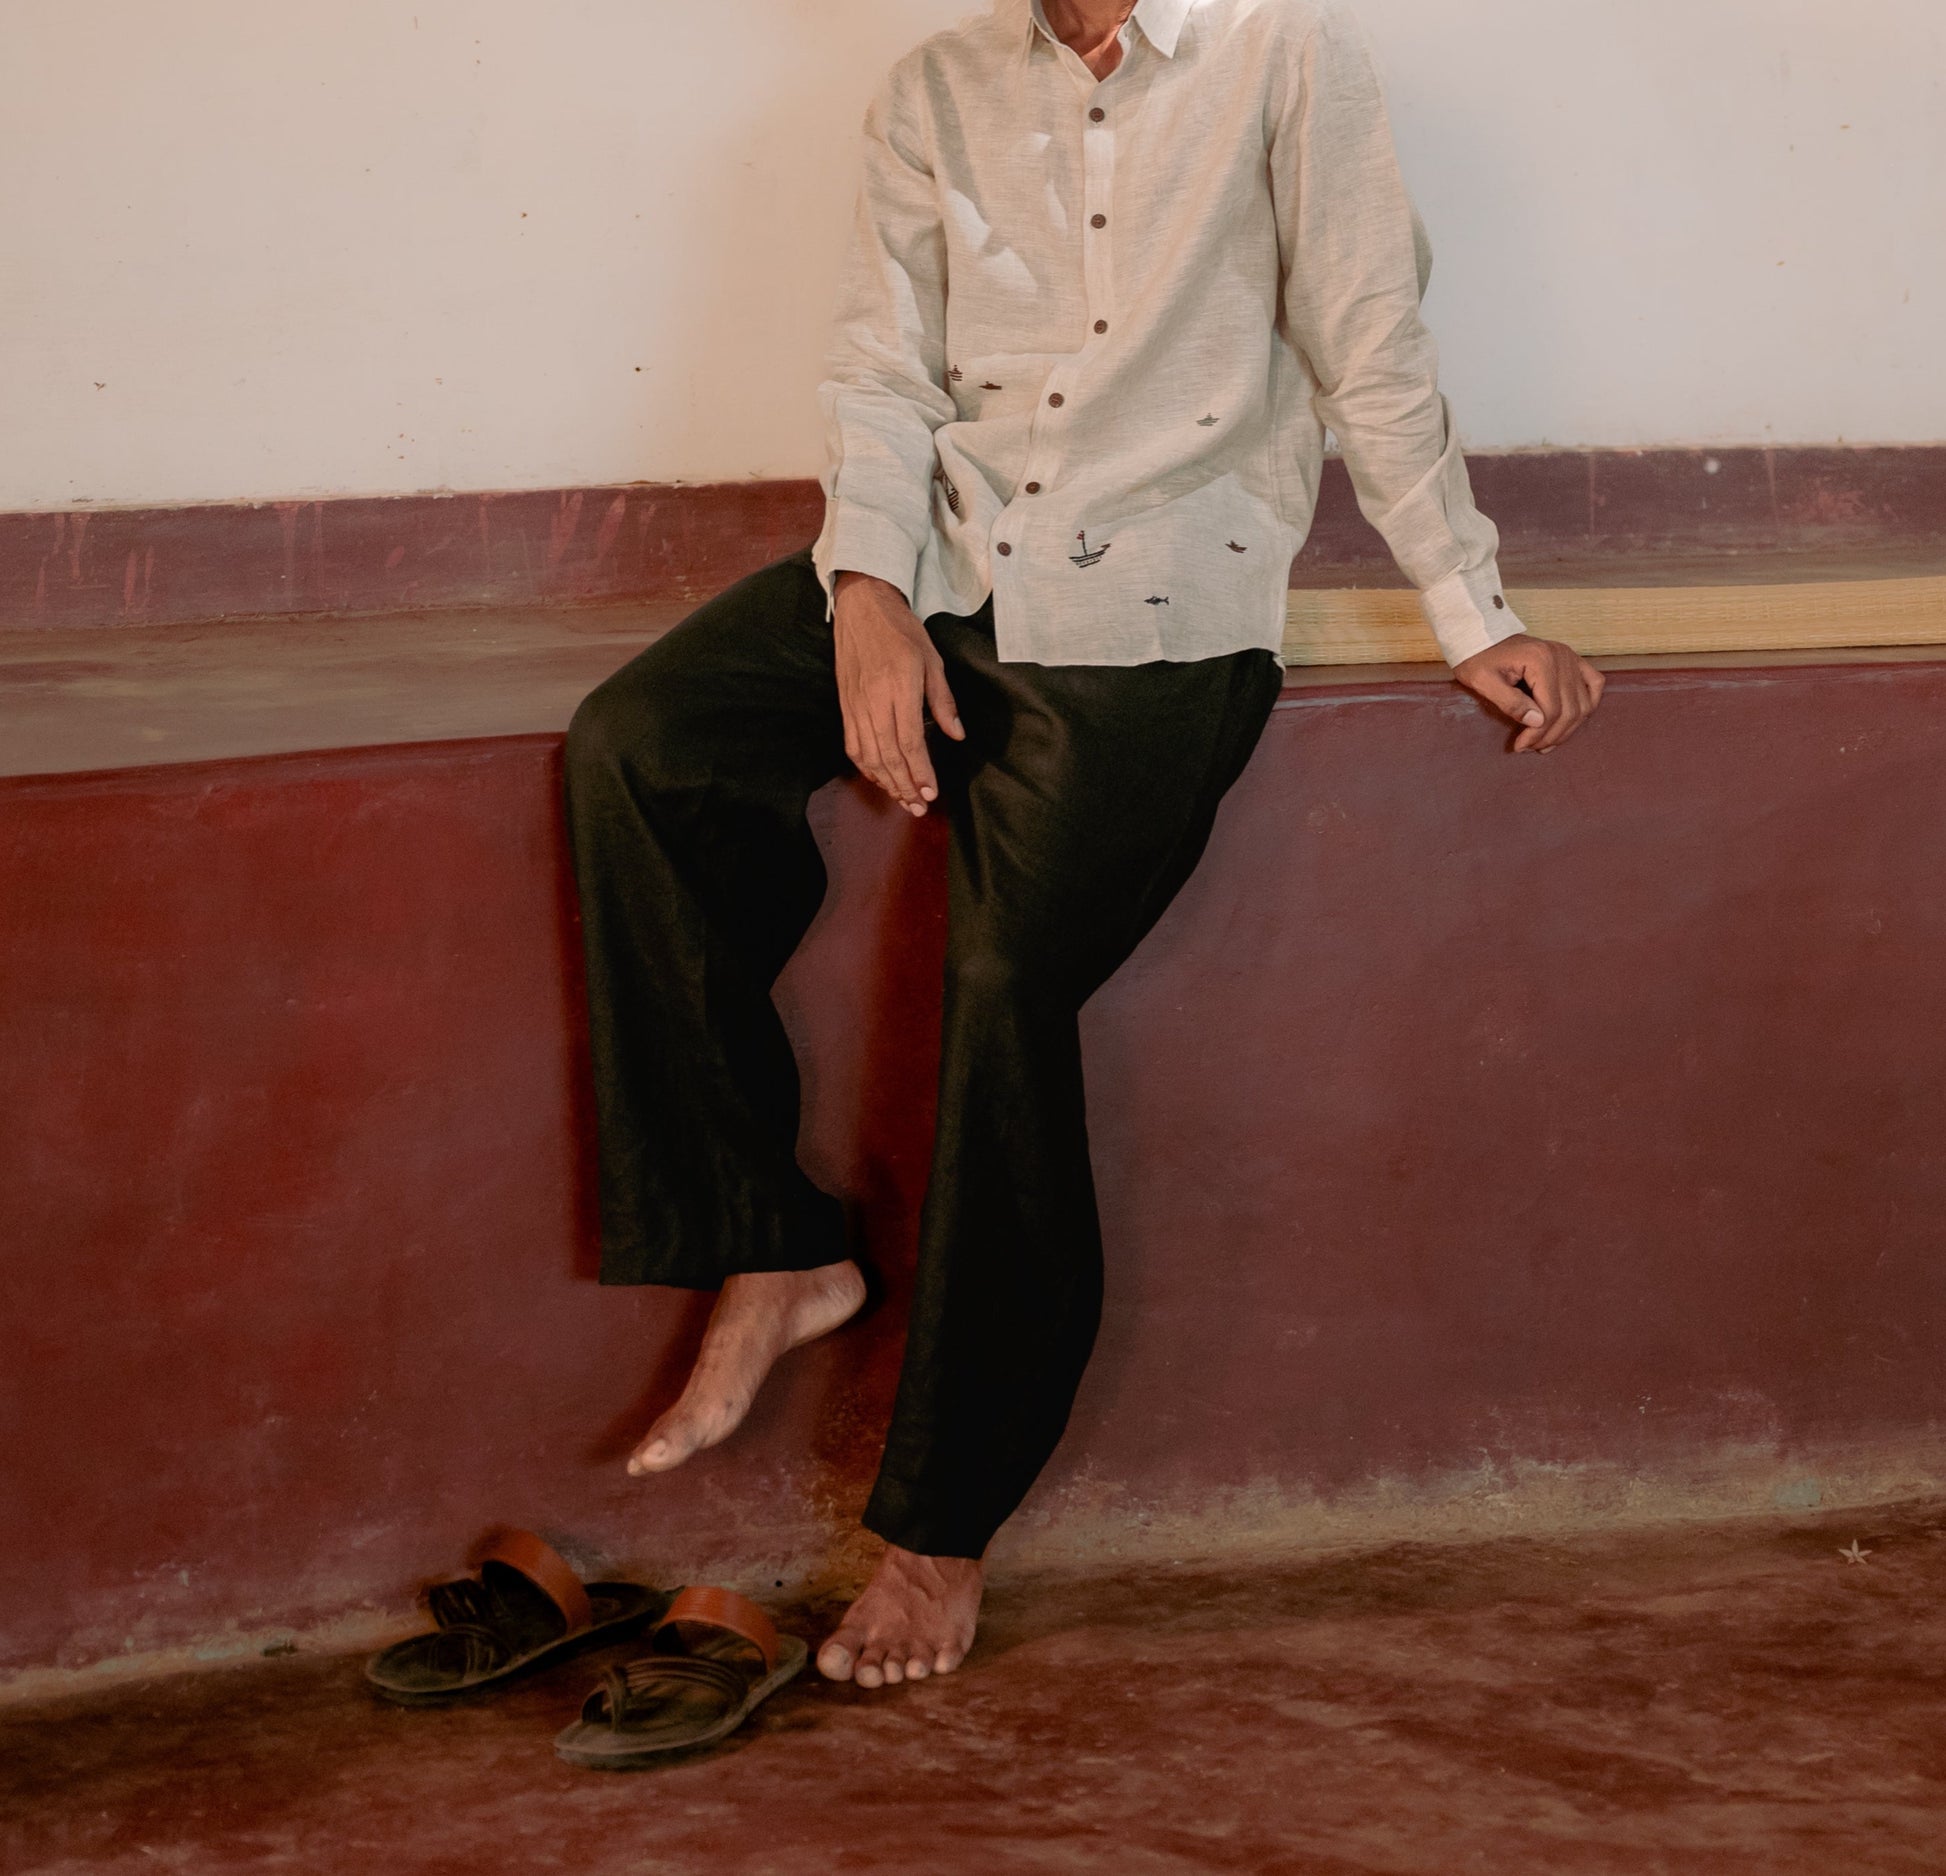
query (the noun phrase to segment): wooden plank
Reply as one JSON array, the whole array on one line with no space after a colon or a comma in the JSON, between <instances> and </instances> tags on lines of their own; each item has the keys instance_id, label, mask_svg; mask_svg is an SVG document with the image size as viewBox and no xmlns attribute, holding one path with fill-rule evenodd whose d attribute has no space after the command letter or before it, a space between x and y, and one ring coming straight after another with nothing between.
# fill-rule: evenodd
<instances>
[{"instance_id":1,"label":"wooden plank","mask_svg":"<svg viewBox=\"0 0 1946 1876\"><path fill-rule=\"evenodd\" d=\"M1562 640L1588 656L1726 651L1833 649L1946 643L1946 576L1753 585L1507 589L1510 602L1534 634ZM1394 589L1294 590L1289 597L1284 656L1293 665L1439 661L1438 649L1412 591Z\"/></svg>"}]
</instances>

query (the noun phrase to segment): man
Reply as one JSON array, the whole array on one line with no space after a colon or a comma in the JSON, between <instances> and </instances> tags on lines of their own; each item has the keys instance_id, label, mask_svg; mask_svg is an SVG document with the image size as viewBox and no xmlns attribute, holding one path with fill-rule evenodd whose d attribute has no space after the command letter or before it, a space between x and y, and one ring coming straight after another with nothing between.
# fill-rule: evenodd
<instances>
[{"instance_id":1,"label":"man","mask_svg":"<svg viewBox=\"0 0 1946 1876\"><path fill-rule=\"evenodd\" d=\"M778 1355L843 1323L865 1295L836 1204L798 1169L796 1069L768 992L819 905L825 876L803 812L811 792L852 764L911 813L950 816L950 919L938 1127L901 1387L865 1524L889 1545L872 1580L818 1656L824 1673L871 1687L953 1669L973 1640L984 1550L1059 1440L1098 1325L1102 1279L1076 1018L1186 880L1278 694L1287 569L1311 522L1327 425L1461 682L1520 726L1516 751L1553 751L1596 706L1603 680L1567 647L1527 637L1500 590L1496 529L1477 512L1420 308L1430 257L1397 169L1376 75L1353 21L1329 0L1002 0L993 13L931 38L897 66L866 119L865 171L828 383L827 517L818 543L712 601L590 696L569 735L570 812L586 934L602 1159L603 1279L721 1290L694 1374L629 1462L637 1474L669 1469L731 1432Z\"/></svg>"}]
</instances>

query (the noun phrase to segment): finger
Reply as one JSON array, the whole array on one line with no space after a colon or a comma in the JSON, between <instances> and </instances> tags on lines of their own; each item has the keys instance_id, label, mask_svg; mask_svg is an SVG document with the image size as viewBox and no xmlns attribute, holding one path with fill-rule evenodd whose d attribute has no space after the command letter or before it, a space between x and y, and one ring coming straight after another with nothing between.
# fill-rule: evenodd
<instances>
[{"instance_id":1,"label":"finger","mask_svg":"<svg viewBox=\"0 0 1946 1876\"><path fill-rule=\"evenodd\" d=\"M848 725L848 753L858 771L875 785L890 792L886 782L876 739L869 716L861 709Z\"/></svg>"},{"instance_id":2,"label":"finger","mask_svg":"<svg viewBox=\"0 0 1946 1876\"><path fill-rule=\"evenodd\" d=\"M868 713L861 716L857 733L859 749L856 765L868 781L899 803L902 808L907 805L880 741L878 725Z\"/></svg>"},{"instance_id":3,"label":"finger","mask_svg":"<svg viewBox=\"0 0 1946 1876\"><path fill-rule=\"evenodd\" d=\"M1497 671L1483 671L1473 676L1472 685L1477 695L1515 723L1537 728L1545 723L1545 716L1534 699Z\"/></svg>"},{"instance_id":4,"label":"finger","mask_svg":"<svg viewBox=\"0 0 1946 1876\"><path fill-rule=\"evenodd\" d=\"M1585 720L1592 707L1582 670L1578 660L1551 674L1558 685L1559 714L1543 733L1540 746L1544 752L1551 752L1574 734Z\"/></svg>"},{"instance_id":5,"label":"finger","mask_svg":"<svg viewBox=\"0 0 1946 1876\"><path fill-rule=\"evenodd\" d=\"M1559 681L1546 659L1542 657L1522 664L1521 673L1542 714L1542 724L1524 729L1513 746L1517 752L1535 749L1541 745L1558 722L1562 706Z\"/></svg>"},{"instance_id":6,"label":"finger","mask_svg":"<svg viewBox=\"0 0 1946 1876\"><path fill-rule=\"evenodd\" d=\"M1582 727L1593 708L1592 698L1579 673L1571 673L1565 683L1563 692L1564 708L1562 723L1552 732L1546 747L1549 751L1560 746Z\"/></svg>"},{"instance_id":7,"label":"finger","mask_svg":"<svg viewBox=\"0 0 1946 1876\"><path fill-rule=\"evenodd\" d=\"M923 805L937 799L938 787L926 742L922 694L912 699L909 708L901 710L898 721L900 751L907 769L913 780L919 801Z\"/></svg>"},{"instance_id":8,"label":"finger","mask_svg":"<svg viewBox=\"0 0 1946 1876\"><path fill-rule=\"evenodd\" d=\"M957 740L964 740L965 732L946 678L943 661L935 656L927 661L925 680L925 700L933 720L945 734Z\"/></svg>"},{"instance_id":9,"label":"finger","mask_svg":"<svg viewBox=\"0 0 1946 1876\"><path fill-rule=\"evenodd\" d=\"M898 705L892 692L882 692L875 700L872 724L880 761L888 778L888 788L902 804L911 807L920 802L918 787L907 766L901 739Z\"/></svg>"}]
</instances>

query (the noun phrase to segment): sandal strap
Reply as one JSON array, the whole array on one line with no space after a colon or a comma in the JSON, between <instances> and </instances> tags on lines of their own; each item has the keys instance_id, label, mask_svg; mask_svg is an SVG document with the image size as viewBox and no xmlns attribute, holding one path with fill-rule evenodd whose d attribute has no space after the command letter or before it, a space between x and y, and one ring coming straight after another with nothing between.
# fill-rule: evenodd
<instances>
[{"instance_id":1,"label":"sandal strap","mask_svg":"<svg viewBox=\"0 0 1946 1876\"><path fill-rule=\"evenodd\" d=\"M458 1643L461 1657L453 1666L458 1680L467 1681L495 1672L511 1658L512 1650L505 1636L496 1629L478 1624L441 1622L433 1642L443 1656L447 1654L449 1644Z\"/></svg>"},{"instance_id":2,"label":"sandal strap","mask_svg":"<svg viewBox=\"0 0 1946 1876\"><path fill-rule=\"evenodd\" d=\"M584 1709L584 1718L618 1727L624 1726L635 1712L658 1708L677 1686L685 1683L721 1694L727 1707L742 1701L750 1684L749 1674L717 1658L674 1655L639 1656L625 1664L609 1666Z\"/></svg>"},{"instance_id":3,"label":"sandal strap","mask_svg":"<svg viewBox=\"0 0 1946 1876\"><path fill-rule=\"evenodd\" d=\"M513 1570L541 1589L562 1615L567 1635L576 1635L594 1626L594 1611L583 1584L571 1566L535 1532L521 1529L501 1530L486 1552L481 1564L497 1563Z\"/></svg>"},{"instance_id":4,"label":"sandal strap","mask_svg":"<svg viewBox=\"0 0 1946 1876\"><path fill-rule=\"evenodd\" d=\"M490 1628L493 1620L491 1597L478 1578L459 1578L428 1585L425 1591L425 1599L436 1628L443 1631L473 1627Z\"/></svg>"},{"instance_id":5,"label":"sandal strap","mask_svg":"<svg viewBox=\"0 0 1946 1876\"><path fill-rule=\"evenodd\" d=\"M782 1657L781 1639L767 1614L754 1602L729 1589L712 1586L685 1587L677 1594L652 1632L651 1648L658 1649L665 1632L687 1624L722 1629L749 1643L761 1655L766 1675L776 1670ZM688 1658L658 1651L649 1658L654 1661Z\"/></svg>"}]
</instances>

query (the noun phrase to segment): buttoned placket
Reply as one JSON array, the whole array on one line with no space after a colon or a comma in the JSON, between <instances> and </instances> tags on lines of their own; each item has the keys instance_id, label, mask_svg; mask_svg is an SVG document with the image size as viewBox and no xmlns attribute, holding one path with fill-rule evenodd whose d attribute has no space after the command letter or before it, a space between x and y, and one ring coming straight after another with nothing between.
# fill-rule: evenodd
<instances>
[{"instance_id":1,"label":"buttoned placket","mask_svg":"<svg viewBox=\"0 0 1946 1876\"><path fill-rule=\"evenodd\" d=\"M1131 23L1125 22L1120 33L1123 55L1107 78L1097 80L1071 48L1054 40L1052 48L1078 89L1081 120L1083 193L1078 234L1082 244L1085 323L1080 345L1074 357L1053 368L1044 383L1030 430L1017 496L996 517L989 560L990 578L997 589L1003 567L1014 560L1028 529L1027 504L1050 487L1063 464L1061 413L1068 408L1074 379L1113 324L1113 295L1111 203L1115 142L1110 91L1127 70L1134 51ZM1024 564L1007 570L1024 576Z\"/></svg>"}]
</instances>

